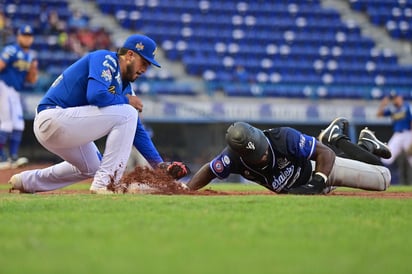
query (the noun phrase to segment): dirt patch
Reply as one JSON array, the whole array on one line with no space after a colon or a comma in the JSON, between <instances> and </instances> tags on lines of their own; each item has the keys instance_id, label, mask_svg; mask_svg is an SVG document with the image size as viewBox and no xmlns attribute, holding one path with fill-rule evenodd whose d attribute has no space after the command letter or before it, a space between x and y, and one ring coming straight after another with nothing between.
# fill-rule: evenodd
<instances>
[{"instance_id":1,"label":"dirt patch","mask_svg":"<svg viewBox=\"0 0 412 274\"><path fill-rule=\"evenodd\" d=\"M270 195L273 196L277 196L278 194L272 192L266 191L221 191L205 188L198 191L188 191L176 193L163 193L158 191L150 193L138 193L123 194L126 195L177 195L200 196L246 196L255 195L266 196ZM371 198L394 199L412 199L412 192L380 192L358 191L353 192L347 191L335 191L327 195L321 195L328 197L336 197L341 196L350 197ZM44 192L33 194L36 195L68 195L89 194L89 190L67 190L63 189L54 191ZM0 190L0 193L5 193L10 192L7 190ZM124 195L122 194L115 194L118 195ZM30 195L29 193L24 195Z\"/></svg>"},{"instance_id":2,"label":"dirt patch","mask_svg":"<svg viewBox=\"0 0 412 274\"><path fill-rule=\"evenodd\" d=\"M399 192L392 191L388 192L382 191L384 192L368 191L335 191L327 195L330 196L342 196L355 197L376 198L384 198L405 199L412 199L412 192L403 192L397 191Z\"/></svg>"},{"instance_id":3,"label":"dirt patch","mask_svg":"<svg viewBox=\"0 0 412 274\"><path fill-rule=\"evenodd\" d=\"M136 168L133 172L127 174L123 177L119 186L110 186L118 193L122 193L130 195L136 194L159 195L186 195L209 196L225 196L236 195L240 196L251 195L271 195L276 196L277 194L264 189L255 191L221 191L212 189L212 187L206 187L198 191L190 191L175 182L171 177L166 174L164 170L148 170L140 168ZM376 198L407 199L412 199L412 192L400 192L391 191L385 192L363 191L358 190L354 191L343 191L335 190L326 197L344 196L353 197ZM0 183L5 184L11 176L24 170L42 168L49 166L51 164L32 164L25 167L11 170L4 170L0 171ZM82 190L64 189L60 190L38 193L35 195L65 195L88 194L90 190L86 189ZM151 188L140 189L138 185L133 192L129 189L131 185L139 183L143 185L147 185ZM91 180L78 183L90 185ZM0 193L5 193L9 191L4 188Z\"/></svg>"}]
</instances>

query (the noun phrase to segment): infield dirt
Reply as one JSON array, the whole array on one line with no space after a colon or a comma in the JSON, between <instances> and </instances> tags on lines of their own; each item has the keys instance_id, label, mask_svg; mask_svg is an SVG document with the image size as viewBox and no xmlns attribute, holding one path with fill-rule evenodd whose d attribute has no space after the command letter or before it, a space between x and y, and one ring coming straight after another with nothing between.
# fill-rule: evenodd
<instances>
[{"instance_id":1,"label":"infield dirt","mask_svg":"<svg viewBox=\"0 0 412 274\"><path fill-rule=\"evenodd\" d=\"M158 191L148 192L144 193L146 195L187 195L210 196L239 195L271 195L275 196L278 195L265 189L254 191L243 191L239 190L231 191L223 191L212 189L214 187L206 187L198 191L189 191L171 184L166 177L162 176L160 181L156 181L159 176L158 172L146 173L142 178L140 169L136 170L123 176L123 183L127 184L138 181L139 182L147 182L153 186L157 186ZM381 192L367 191L346 191L348 190L342 191L336 190L326 196L332 197L337 196L359 197L372 198L381 198L404 199L412 199L412 192L385 191ZM49 164L31 164L22 168L7 170L0 170L0 183L5 185L11 176L24 170L42 168L49 166ZM63 195L86 194L90 192L86 189L83 190L65 189L40 193L36 195ZM89 185L91 183L91 179L80 182L79 184L85 184ZM1 189L0 193L8 192L8 189ZM137 194L132 194L125 192L128 195L135 195ZM142 193L138 193L137 195L141 195ZM12 192L13 194L19 192Z\"/></svg>"}]
</instances>

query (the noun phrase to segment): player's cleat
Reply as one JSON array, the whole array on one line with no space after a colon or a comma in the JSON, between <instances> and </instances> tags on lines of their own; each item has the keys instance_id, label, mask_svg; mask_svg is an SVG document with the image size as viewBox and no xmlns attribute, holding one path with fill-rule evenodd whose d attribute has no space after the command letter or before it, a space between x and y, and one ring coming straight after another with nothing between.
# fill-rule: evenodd
<instances>
[{"instance_id":1,"label":"player's cleat","mask_svg":"<svg viewBox=\"0 0 412 274\"><path fill-rule=\"evenodd\" d=\"M326 129L322 130L318 137L318 140L322 142L324 144L333 144L338 140L342 138L348 138L348 127L349 123L347 119L342 117L339 117L332 121L332 122Z\"/></svg>"},{"instance_id":2,"label":"player's cleat","mask_svg":"<svg viewBox=\"0 0 412 274\"><path fill-rule=\"evenodd\" d=\"M27 165L29 161L28 160L26 157L21 157L17 158L17 157L14 159L2 159L2 161L0 161L0 170L11 169L15 169Z\"/></svg>"},{"instance_id":3,"label":"player's cleat","mask_svg":"<svg viewBox=\"0 0 412 274\"><path fill-rule=\"evenodd\" d=\"M114 194L114 192L108 189L106 188L108 187L96 187L92 185L90 188L90 193L92 194L109 195Z\"/></svg>"},{"instance_id":4,"label":"player's cleat","mask_svg":"<svg viewBox=\"0 0 412 274\"><path fill-rule=\"evenodd\" d=\"M12 168L11 167L11 162L7 160L3 160L5 161L0 161L0 170L4 170Z\"/></svg>"},{"instance_id":5,"label":"player's cleat","mask_svg":"<svg viewBox=\"0 0 412 274\"><path fill-rule=\"evenodd\" d=\"M16 190L20 192L21 193L26 193L26 191L24 189L22 181L21 174L15 174L10 178L8 182L11 186L10 191Z\"/></svg>"},{"instance_id":6,"label":"player's cleat","mask_svg":"<svg viewBox=\"0 0 412 274\"><path fill-rule=\"evenodd\" d=\"M10 168L13 168L11 169L22 167L28 164L29 161L28 160L26 157L20 157L15 160L12 159L10 163Z\"/></svg>"},{"instance_id":7,"label":"player's cleat","mask_svg":"<svg viewBox=\"0 0 412 274\"><path fill-rule=\"evenodd\" d=\"M382 158L387 159L391 158L392 155L390 150L388 146L384 143L377 139L374 133L366 127L360 132L360 134L358 140L358 145L360 145L367 148L370 152Z\"/></svg>"}]
</instances>

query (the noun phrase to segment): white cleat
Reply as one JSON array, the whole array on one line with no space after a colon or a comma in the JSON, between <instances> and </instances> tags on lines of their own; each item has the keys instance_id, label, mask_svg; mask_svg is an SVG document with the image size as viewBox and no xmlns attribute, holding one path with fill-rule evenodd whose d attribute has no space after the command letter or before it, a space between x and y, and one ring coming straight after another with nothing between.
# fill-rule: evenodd
<instances>
[{"instance_id":1,"label":"white cleat","mask_svg":"<svg viewBox=\"0 0 412 274\"><path fill-rule=\"evenodd\" d=\"M17 168L22 167L28 164L29 160L25 157L19 157L18 159L14 161L12 160L10 163L10 168L14 169Z\"/></svg>"},{"instance_id":2,"label":"white cleat","mask_svg":"<svg viewBox=\"0 0 412 274\"><path fill-rule=\"evenodd\" d=\"M115 194L114 192L108 189L106 188L108 187L97 187L91 186L90 189L90 193L93 194L106 195L110 195Z\"/></svg>"},{"instance_id":3,"label":"white cleat","mask_svg":"<svg viewBox=\"0 0 412 274\"><path fill-rule=\"evenodd\" d=\"M0 170L4 170L12 168L11 167L11 162L7 160L5 161L0 161Z\"/></svg>"},{"instance_id":4,"label":"white cleat","mask_svg":"<svg viewBox=\"0 0 412 274\"><path fill-rule=\"evenodd\" d=\"M130 183L127 188L127 193L132 194L148 194L157 192L160 189L155 188L143 183L135 182L134 183Z\"/></svg>"},{"instance_id":5,"label":"white cleat","mask_svg":"<svg viewBox=\"0 0 412 274\"><path fill-rule=\"evenodd\" d=\"M8 182L11 186L10 191L16 190L20 192L21 193L27 193L24 189L22 182L21 174L18 173L18 174L13 175L9 180Z\"/></svg>"}]
</instances>

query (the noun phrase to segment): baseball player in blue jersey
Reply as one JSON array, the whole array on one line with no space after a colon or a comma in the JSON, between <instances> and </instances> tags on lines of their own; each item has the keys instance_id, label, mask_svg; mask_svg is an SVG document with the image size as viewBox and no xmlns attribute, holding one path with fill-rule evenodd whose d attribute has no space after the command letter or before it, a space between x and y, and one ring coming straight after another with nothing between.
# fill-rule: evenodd
<instances>
[{"instance_id":1,"label":"baseball player in blue jersey","mask_svg":"<svg viewBox=\"0 0 412 274\"><path fill-rule=\"evenodd\" d=\"M99 50L87 54L66 69L54 82L40 102L37 108L37 114L34 121L34 133L40 143L50 151L61 157L65 161L44 169L29 170L15 175L9 180L13 189L31 193L57 189L93 177L90 189L91 193L100 194L109 194L113 193L108 186L119 182L124 172L133 144L146 159L152 167L165 166L162 159L143 126L138 114L144 109L141 99L134 95L131 84L152 65L160 67L159 63L155 60L156 44L151 38L143 35L136 34L128 37L121 48L116 52L105 50ZM175 171L175 177L179 178L187 174L186 166L181 163L175 162L167 166L169 171ZM104 154L100 153L94 142L103 136L107 136Z\"/></svg>"},{"instance_id":2,"label":"baseball player in blue jersey","mask_svg":"<svg viewBox=\"0 0 412 274\"><path fill-rule=\"evenodd\" d=\"M200 168L187 185L189 189L196 190L201 188L216 178L223 179L228 177L230 173L238 174L251 181L255 182L276 193L301 194L316 194L327 193L336 186L343 186L368 190L383 191L389 188L391 177L390 171L382 165L379 157L390 157L390 152L386 146L376 138L373 132L366 128L361 131L358 144L352 144L347 136L349 122L344 118L337 118L318 136L319 140L289 127L274 128L263 131L243 122L236 122L229 127L226 134L227 147L214 159ZM331 146L342 152L338 157Z\"/></svg>"},{"instance_id":3,"label":"baseball player in blue jersey","mask_svg":"<svg viewBox=\"0 0 412 274\"><path fill-rule=\"evenodd\" d=\"M388 142L388 146L392 152L392 156L388 159L382 159L382 161L385 165L389 165L393 163L396 159L403 152L407 153L412 144L412 133L411 129L412 121L412 117L409 103L405 102L402 96L395 91L391 91L390 95L383 98L377 112L377 117L390 117L392 122L393 134ZM408 162L410 167L412 167L412 155L408 155Z\"/></svg>"},{"instance_id":4,"label":"baseball player in blue jersey","mask_svg":"<svg viewBox=\"0 0 412 274\"><path fill-rule=\"evenodd\" d=\"M18 157L18 154L24 128L23 110L19 91L21 91L25 82L32 83L36 83L38 74L37 65L33 52L30 49L34 40L33 29L28 25L24 25L18 29L16 43L5 46L0 53L0 169L6 169L18 167L27 163L28 159L24 157ZM8 142L9 153L7 155L3 149Z\"/></svg>"}]
</instances>

